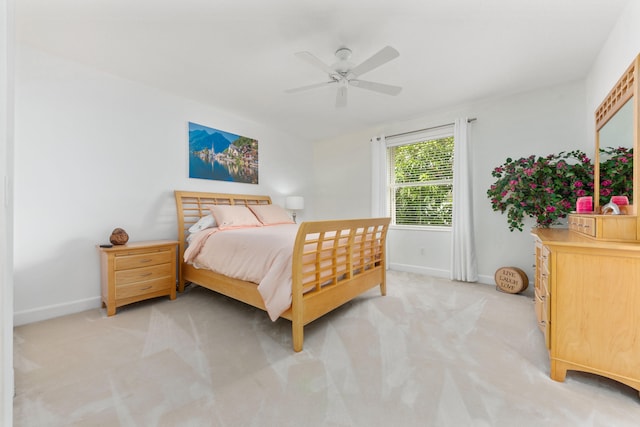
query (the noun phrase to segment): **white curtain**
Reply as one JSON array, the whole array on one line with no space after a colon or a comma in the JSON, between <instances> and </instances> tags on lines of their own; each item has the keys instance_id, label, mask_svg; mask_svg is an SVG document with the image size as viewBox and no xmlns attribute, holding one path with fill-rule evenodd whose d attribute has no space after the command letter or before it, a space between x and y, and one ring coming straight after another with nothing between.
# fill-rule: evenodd
<instances>
[{"instance_id":1,"label":"white curtain","mask_svg":"<svg viewBox=\"0 0 640 427\"><path fill-rule=\"evenodd\" d=\"M471 163L469 159L468 126L468 119L455 119L454 126L454 160L453 193L452 235L451 256L451 265L450 278L454 280L470 282L478 281L473 222L473 210L471 176Z\"/></svg>"},{"instance_id":2,"label":"white curtain","mask_svg":"<svg viewBox=\"0 0 640 427\"><path fill-rule=\"evenodd\" d=\"M371 213L372 217L382 217L387 216L386 207L386 191L387 187L386 176L387 163L386 156L386 141L384 136L379 136L371 139L372 180L371 181Z\"/></svg>"}]
</instances>

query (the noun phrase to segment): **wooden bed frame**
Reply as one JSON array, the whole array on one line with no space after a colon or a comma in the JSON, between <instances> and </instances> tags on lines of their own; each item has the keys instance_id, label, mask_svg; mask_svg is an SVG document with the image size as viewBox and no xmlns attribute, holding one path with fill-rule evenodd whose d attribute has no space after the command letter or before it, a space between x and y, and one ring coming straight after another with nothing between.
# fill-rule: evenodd
<instances>
[{"instance_id":1,"label":"wooden bed frame","mask_svg":"<svg viewBox=\"0 0 640 427\"><path fill-rule=\"evenodd\" d=\"M385 242L390 218L370 218L341 220L301 222L294 246L292 265L292 306L280 316L292 321L292 338L294 351L299 352L303 347L303 328L307 324L376 286L380 286L381 295L386 295L386 261ZM255 283L234 279L208 270L197 269L183 261L189 227L209 213L208 205L238 205L271 204L270 196L175 191L178 217L179 242L179 275L178 290L182 292L186 283L193 283L264 310L265 306Z\"/></svg>"}]
</instances>

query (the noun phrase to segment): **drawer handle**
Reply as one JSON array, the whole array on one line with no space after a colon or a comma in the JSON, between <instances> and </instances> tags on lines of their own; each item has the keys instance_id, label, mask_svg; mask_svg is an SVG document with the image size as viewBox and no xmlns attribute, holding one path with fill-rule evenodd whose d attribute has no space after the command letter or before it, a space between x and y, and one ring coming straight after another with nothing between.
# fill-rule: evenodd
<instances>
[{"instance_id":1,"label":"drawer handle","mask_svg":"<svg viewBox=\"0 0 640 427\"><path fill-rule=\"evenodd\" d=\"M152 287L153 286L148 286L140 289L141 291L151 289Z\"/></svg>"},{"instance_id":2,"label":"drawer handle","mask_svg":"<svg viewBox=\"0 0 640 427\"><path fill-rule=\"evenodd\" d=\"M152 261L152 259L143 259L139 261L142 263L147 263Z\"/></svg>"},{"instance_id":3,"label":"drawer handle","mask_svg":"<svg viewBox=\"0 0 640 427\"><path fill-rule=\"evenodd\" d=\"M154 273L150 272L146 272L148 273L141 274L141 277L147 277L152 275Z\"/></svg>"}]
</instances>

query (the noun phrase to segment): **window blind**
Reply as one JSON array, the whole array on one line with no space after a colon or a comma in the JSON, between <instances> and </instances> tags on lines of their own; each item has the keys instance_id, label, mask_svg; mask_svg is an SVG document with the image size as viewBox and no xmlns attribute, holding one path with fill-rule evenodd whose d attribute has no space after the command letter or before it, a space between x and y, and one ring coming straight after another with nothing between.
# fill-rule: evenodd
<instances>
[{"instance_id":1,"label":"window blind","mask_svg":"<svg viewBox=\"0 0 640 427\"><path fill-rule=\"evenodd\" d=\"M399 145L390 146L387 153L388 165L387 175L389 179L390 201L390 213L395 225L450 226L452 210L453 170L453 136L448 136Z\"/></svg>"}]
</instances>

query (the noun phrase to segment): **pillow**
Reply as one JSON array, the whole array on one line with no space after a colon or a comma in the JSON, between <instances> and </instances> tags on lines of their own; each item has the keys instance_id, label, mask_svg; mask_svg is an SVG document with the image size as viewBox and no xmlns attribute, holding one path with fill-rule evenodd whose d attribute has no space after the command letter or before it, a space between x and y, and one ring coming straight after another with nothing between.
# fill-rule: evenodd
<instances>
[{"instance_id":1,"label":"pillow","mask_svg":"<svg viewBox=\"0 0 640 427\"><path fill-rule=\"evenodd\" d=\"M208 228L214 227L216 224L215 219L212 214L205 216L201 218L194 224L189 228L189 232L191 233L195 233Z\"/></svg>"},{"instance_id":2,"label":"pillow","mask_svg":"<svg viewBox=\"0 0 640 427\"><path fill-rule=\"evenodd\" d=\"M209 207L220 230L231 229L235 228L256 227L262 226L254 214L245 205L217 205Z\"/></svg>"},{"instance_id":3,"label":"pillow","mask_svg":"<svg viewBox=\"0 0 640 427\"><path fill-rule=\"evenodd\" d=\"M253 212L259 221L264 225L293 224L294 222L288 212L278 205L270 204L265 205L248 205L249 209Z\"/></svg>"}]
</instances>

